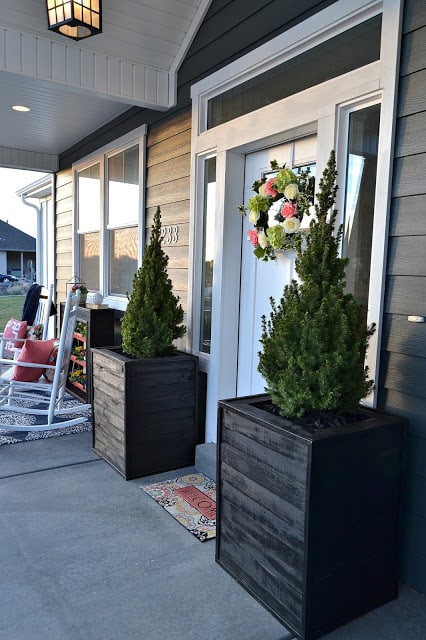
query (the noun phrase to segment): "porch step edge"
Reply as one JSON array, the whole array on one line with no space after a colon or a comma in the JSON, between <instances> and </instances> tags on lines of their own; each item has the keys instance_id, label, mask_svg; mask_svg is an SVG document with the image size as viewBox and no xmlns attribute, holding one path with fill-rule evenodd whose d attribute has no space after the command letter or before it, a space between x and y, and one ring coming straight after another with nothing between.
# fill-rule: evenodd
<instances>
[{"instance_id":1,"label":"porch step edge","mask_svg":"<svg viewBox=\"0 0 426 640\"><path fill-rule=\"evenodd\" d=\"M211 442L202 444L196 446L195 457L195 467L198 472L202 473L216 482L216 443Z\"/></svg>"}]
</instances>

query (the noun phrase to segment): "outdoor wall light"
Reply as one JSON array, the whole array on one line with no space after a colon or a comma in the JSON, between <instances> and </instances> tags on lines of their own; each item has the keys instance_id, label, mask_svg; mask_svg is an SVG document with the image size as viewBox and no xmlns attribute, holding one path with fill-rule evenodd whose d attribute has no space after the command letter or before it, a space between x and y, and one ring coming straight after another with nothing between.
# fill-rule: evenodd
<instances>
[{"instance_id":1,"label":"outdoor wall light","mask_svg":"<svg viewBox=\"0 0 426 640\"><path fill-rule=\"evenodd\" d=\"M48 20L48 28L74 40L79 40L102 32L102 24L101 20L102 16L101 0L46 0Z\"/></svg>"},{"instance_id":2,"label":"outdoor wall light","mask_svg":"<svg viewBox=\"0 0 426 640\"><path fill-rule=\"evenodd\" d=\"M24 105L12 105L11 108L12 110L20 112L29 112L30 110L30 108Z\"/></svg>"}]
</instances>

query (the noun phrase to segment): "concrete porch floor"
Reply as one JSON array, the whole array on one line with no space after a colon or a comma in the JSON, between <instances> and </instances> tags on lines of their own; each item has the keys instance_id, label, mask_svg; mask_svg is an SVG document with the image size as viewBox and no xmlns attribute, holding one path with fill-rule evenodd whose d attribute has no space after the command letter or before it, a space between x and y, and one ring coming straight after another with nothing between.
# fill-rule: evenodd
<instances>
[{"instance_id":1,"label":"concrete porch floor","mask_svg":"<svg viewBox=\"0 0 426 640\"><path fill-rule=\"evenodd\" d=\"M71 435L0 447L0 638L6 640L250 640L289 640L293 636L214 563L214 541L200 543L139 488L142 484L179 475L194 468L127 482L91 450L91 433ZM323 640L424 640L426 636L426 598L403 585L398 599L325 636Z\"/></svg>"}]
</instances>

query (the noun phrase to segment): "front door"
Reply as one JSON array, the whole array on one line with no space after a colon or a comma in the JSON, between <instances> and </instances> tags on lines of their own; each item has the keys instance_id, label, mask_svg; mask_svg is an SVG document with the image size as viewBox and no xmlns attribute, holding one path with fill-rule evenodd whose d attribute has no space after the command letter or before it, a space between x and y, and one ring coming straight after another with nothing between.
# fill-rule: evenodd
<instances>
[{"instance_id":1,"label":"front door","mask_svg":"<svg viewBox=\"0 0 426 640\"><path fill-rule=\"evenodd\" d=\"M265 262L256 258L253 254L253 248L247 239L247 232L252 227L247 216L244 220L242 246L238 358L237 395L242 396L264 392L265 381L257 371L261 332L261 318L264 313L267 317L271 311L270 302L271 295L277 302L281 298L284 288L296 275L294 269L295 252L279 253L276 261ZM264 174L270 173L270 162L275 159L279 164L294 168L310 165L313 173L316 156L316 135L314 135L246 155L244 195L245 205L253 193L252 184Z\"/></svg>"}]
</instances>

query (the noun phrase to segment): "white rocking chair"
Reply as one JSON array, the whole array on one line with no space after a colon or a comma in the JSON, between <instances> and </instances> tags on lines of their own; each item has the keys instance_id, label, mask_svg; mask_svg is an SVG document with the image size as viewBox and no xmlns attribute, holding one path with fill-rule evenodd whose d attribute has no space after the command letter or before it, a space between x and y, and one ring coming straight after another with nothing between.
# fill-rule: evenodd
<instances>
[{"instance_id":1,"label":"white rocking chair","mask_svg":"<svg viewBox=\"0 0 426 640\"><path fill-rule=\"evenodd\" d=\"M41 287L40 294L33 324L34 326L38 325L42 327L41 339L43 340L47 339L49 323L53 300L53 283L47 287ZM14 338L13 341L17 346L13 348L13 354L7 364L11 364L10 360L16 359L20 349L21 349L28 338ZM10 342L10 339L5 338L3 333L0 333L0 359L8 359L6 349L7 343ZM3 371L0 368L0 373Z\"/></svg>"},{"instance_id":2,"label":"white rocking chair","mask_svg":"<svg viewBox=\"0 0 426 640\"><path fill-rule=\"evenodd\" d=\"M80 290L74 293L70 291L67 296L57 353L56 364L27 362L23 360L17 361L15 366L54 370L52 383L47 382L43 376L33 382L24 382L13 379L14 366L0 376L0 430L9 431L39 431L57 429L86 422L89 418L90 404L81 404L70 407L63 407L64 395L74 334L74 330L80 295ZM44 417L41 424L1 424L1 411L16 414L24 414ZM0 364L10 364L10 360L0 360ZM82 413L87 415L78 415Z\"/></svg>"}]
</instances>

